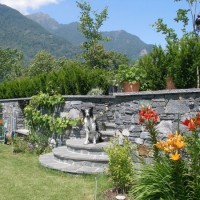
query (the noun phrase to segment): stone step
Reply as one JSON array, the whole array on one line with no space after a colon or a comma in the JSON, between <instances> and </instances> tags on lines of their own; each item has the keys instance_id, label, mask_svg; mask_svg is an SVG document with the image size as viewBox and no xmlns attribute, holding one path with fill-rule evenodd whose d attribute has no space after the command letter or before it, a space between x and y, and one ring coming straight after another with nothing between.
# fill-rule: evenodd
<instances>
[{"instance_id":1,"label":"stone step","mask_svg":"<svg viewBox=\"0 0 200 200\"><path fill-rule=\"evenodd\" d=\"M86 145L84 144L85 140L84 138L82 139L70 139L66 141L66 145L68 150L72 152L74 152L83 154L102 155L106 155L106 152L105 154L104 149L111 143L104 141L106 142L101 142L96 144L90 143Z\"/></svg>"},{"instance_id":2,"label":"stone step","mask_svg":"<svg viewBox=\"0 0 200 200\"><path fill-rule=\"evenodd\" d=\"M108 122L104 122L104 126L106 129L107 130L115 130L116 128L116 124L114 123Z\"/></svg>"},{"instance_id":3,"label":"stone step","mask_svg":"<svg viewBox=\"0 0 200 200\"><path fill-rule=\"evenodd\" d=\"M54 148L52 152L47 154L42 155L39 157L39 161L42 165L50 168L59 170L71 173L84 174L82 173L89 174L102 173L107 169L108 161L108 157L104 150L107 146L111 145L111 143L107 142L102 142L95 144L90 144L84 145L84 139L70 139L66 141L66 146L62 146L60 147Z\"/></svg>"},{"instance_id":4,"label":"stone step","mask_svg":"<svg viewBox=\"0 0 200 200\"><path fill-rule=\"evenodd\" d=\"M115 130L106 130L104 131L100 131L100 132L104 138L104 136L113 137L115 134Z\"/></svg>"},{"instance_id":5,"label":"stone step","mask_svg":"<svg viewBox=\"0 0 200 200\"><path fill-rule=\"evenodd\" d=\"M40 155L39 157L39 161L41 165L49 168L65 172L79 174L95 174L102 173L106 170L106 166L105 168L99 167L92 167L86 166L74 165L62 162L57 161L55 158L53 153L47 153L49 154Z\"/></svg>"},{"instance_id":6,"label":"stone step","mask_svg":"<svg viewBox=\"0 0 200 200\"><path fill-rule=\"evenodd\" d=\"M103 167L107 166L108 160L108 156L104 154L101 155L97 154L87 154L79 153L71 151L65 146L64 147L60 147L53 149L53 152L55 159L61 162L67 163L69 164L82 166L97 167Z\"/></svg>"}]
</instances>

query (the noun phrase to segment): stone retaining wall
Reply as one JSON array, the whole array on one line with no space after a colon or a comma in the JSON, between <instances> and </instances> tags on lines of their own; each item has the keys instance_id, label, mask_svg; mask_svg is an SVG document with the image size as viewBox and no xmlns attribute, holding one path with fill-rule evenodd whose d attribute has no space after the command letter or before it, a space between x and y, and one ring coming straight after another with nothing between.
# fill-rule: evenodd
<instances>
[{"instance_id":1,"label":"stone retaining wall","mask_svg":"<svg viewBox=\"0 0 200 200\"><path fill-rule=\"evenodd\" d=\"M129 132L129 139L139 145L149 146L150 144L148 132L138 123L138 111L142 105L151 105L158 113L161 120L157 127L161 133L161 137L165 137L168 133L176 130L178 125L178 117L182 120L189 116L192 116L200 110L200 89L183 89L179 90L172 90L152 91L133 93L116 93L111 96L64 96L65 100L65 106L60 112L61 116L76 117L81 117L81 107L94 106L94 112L97 117L98 123L100 127L100 130L107 128L115 130L120 130L127 129ZM13 129L25 128L24 124L22 108L29 101L29 97L25 99L16 99L0 100L3 105L3 117L4 123L9 132ZM72 137L84 137L84 133L81 126L80 126L73 129ZM179 126L182 130L183 126Z\"/></svg>"}]
</instances>

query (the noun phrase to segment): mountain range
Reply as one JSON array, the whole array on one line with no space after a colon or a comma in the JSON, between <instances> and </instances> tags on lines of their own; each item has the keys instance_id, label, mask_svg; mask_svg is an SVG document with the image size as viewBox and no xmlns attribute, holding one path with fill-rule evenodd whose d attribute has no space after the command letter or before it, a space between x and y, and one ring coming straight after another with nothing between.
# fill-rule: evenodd
<instances>
[{"instance_id":1,"label":"mountain range","mask_svg":"<svg viewBox=\"0 0 200 200\"><path fill-rule=\"evenodd\" d=\"M84 40L84 38L79 30L79 23L75 22L68 24L60 24L55 20L46 14L42 13L37 13L25 16L16 10L0 3L0 47L5 48L15 48L21 50L23 53L25 60L31 60L38 51L44 50L48 52L57 57L65 56L69 58L75 58L76 54L80 54L80 45ZM151 51L154 45L144 43L140 38L127 32L123 30L118 31L101 32L103 36L111 39L107 42L103 43L105 49L118 52L125 54L132 60L136 60L138 57Z\"/></svg>"}]
</instances>

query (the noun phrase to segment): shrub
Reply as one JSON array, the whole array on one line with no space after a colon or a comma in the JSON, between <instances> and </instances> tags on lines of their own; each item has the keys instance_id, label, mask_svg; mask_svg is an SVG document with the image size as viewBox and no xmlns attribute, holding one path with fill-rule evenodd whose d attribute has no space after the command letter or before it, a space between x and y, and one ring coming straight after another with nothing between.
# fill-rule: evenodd
<instances>
[{"instance_id":1,"label":"shrub","mask_svg":"<svg viewBox=\"0 0 200 200\"><path fill-rule=\"evenodd\" d=\"M52 71L47 74L40 74L36 76L32 77L22 77L15 80L10 81L6 82L0 84L0 98L4 99L5 98L28 97L38 94L41 91L45 93L49 92L49 86L51 86L52 91L55 91L63 95L85 95L93 88L101 88L103 91L103 95L107 92L109 84L109 74L107 70L99 69L92 69L85 66L81 66L77 64L63 65L63 67L57 71Z\"/></svg>"},{"instance_id":2,"label":"shrub","mask_svg":"<svg viewBox=\"0 0 200 200\"><path fill-rule=\"evenodd\" d=\"M26 141L19 137L15 137L13 140L13 152L16 153L24 153L28 150L27 149L28 146Z\"/></svg>"},{"instance_id":3,"label":"shrub","mask_svg":"<svg viewBox=\"0 0 200 200\"><path fill-rule=\"evenodd\" d=\"M31 144L34 148L35 142L39 145L37 149L39 151L37 152L42 152L48 145L48 138L52 136L53 134L56 138L59 135L63 134L68 128L70 128L75 125L79 122L79 119L69 119L65 117L62 117L55 115L55 111L58 111L63 104L64 104L64 100L62 96L58 94L51 95L43 93L39 93L39 94L32 97L29 103L24 109L24 111L26 123L31 132L35 133L39 136L37 137L32 137L32 138L34 142L31 142Z\"/></svg>"},{"instance_id":4,"label":"shrub","mask_svg":"<svg viewBox=\"0 0 200 200\"><path fill-rule=\"evenodd\" d=\"M118 144L118 138L114 138L112 142L112 145L106 148L105 150L109 157L108 170L108 175L112 181L114 186L118 191L119 192L125 193L129 190L133 183L133 178L134 172L132 154L132 147L131 142L124 138L124 145L122 146Z\"/></svg>"},{"instance_id":5,"label":"shrub","mask_svg":"<svg viewBox=\"0 0 200 200\"><path fill-rule=\"evenodd\" d=\"M130 193L133 198L137 200L150 200L159 199L180 200L184 199L191 200L198 200L200 195L200 137L199 133L200 129L200 113L197 113L196 116L185 120L181 123L188 128L189 133L185 133L181 134L178 127L178 132L168 134L167 139L158 141L154 140L151 140L157 142L153 144L153 149L157 148L157 153L153 155L156 157L151 165L145 166L137 180L136 185L131 189ZM153 113L142 112L140 120L141 121L148 119L155 115Z\"/></svg>"},{"instance_id":6,"label":"shrub","mask_svg":"<svg viewBox=\"0 0 200 200\"><path fill-rule=\"evenodd\" d=\"M51 148L48 144L48 138L45 136L41 134L40 135L35 133L31 133L30 135L22 137L17 137L19 136L14 137L13 152L18 153L26 153L24 152L34 153L38 154L38 155L45 152L50 152Z\"/></svg>"}]
</instances>

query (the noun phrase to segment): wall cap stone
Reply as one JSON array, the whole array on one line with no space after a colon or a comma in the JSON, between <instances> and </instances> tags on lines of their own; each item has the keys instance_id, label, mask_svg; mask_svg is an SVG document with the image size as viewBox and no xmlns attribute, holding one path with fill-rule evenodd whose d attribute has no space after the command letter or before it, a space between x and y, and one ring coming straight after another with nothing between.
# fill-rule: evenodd
<instances>
[{"instance_id":1,"label":"wall cap stone","mask_svg":"<svg viewBox=\"0 0 200 200\"><path fill-rule=\"evenodd\" d=\"M133 96L148 95L153 95L168 94L177 94L192 93L200 93L200 89L198 88L191 88L187 89L178 89L168 90L164 90L148 91L144 91L134 92L130 92L122 93L124 92L118 93L113 93L113 96L117 97L126 96Z\"/></svg>"},{"instance_id":2,"label":"wall cap stone","mask_svg":"<svg viewBox=\"0 0 200 200\"><path fill-rule=\"evenodd\" d=\"M102 101L106 100L105 101L109 100L111 101L116 99L119 97L124 97L129 96L127 97L134 96L141 96L146 95L144 96L153 95L160 95L165 94L163 95L177 94L181 94L196 93L200 93L200 88L191 88L187 89L181 89L165 90L147 91L132 92L128 93L130 92L122 93L124 92L118 93L113 93L113 95L103 95L99 96L87 95L63 95L64 99L68 101L73 101L77 99L80 101L86 101L90 100L93 101L101 99ZM22 98L4 99L0 99L0 103L11 102L24 101L28 101L32 98L30 97L25 97L27 98Z\"/></svg>"}]
</instances>

